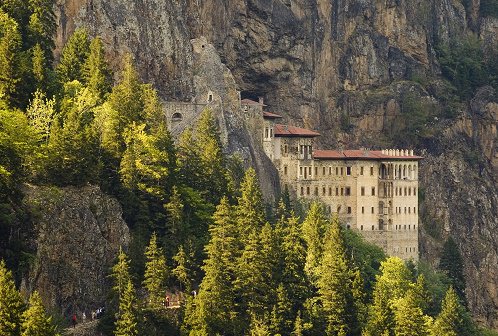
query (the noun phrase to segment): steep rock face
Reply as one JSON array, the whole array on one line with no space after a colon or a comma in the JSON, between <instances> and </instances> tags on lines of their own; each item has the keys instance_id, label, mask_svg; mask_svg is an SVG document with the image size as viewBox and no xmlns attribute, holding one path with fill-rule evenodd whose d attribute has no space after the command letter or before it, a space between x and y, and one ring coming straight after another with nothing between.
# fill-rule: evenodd
<instances>
[{"instance_id":1,"label":"steep rock face","mask_svg":"<svg viewBox=\"0 0 498 336\"><path fill-rule=\"evenodd\" d=\"M36 257L27 277L23 281L22 288L26 291L39 290L45 304L59 310L59 313L66 315L86 311L88 317L91 309L95 309L104 304L109 287L109 273L120 247L127 247L129 240L129 229L121 217L122 211L118 201L102 193L98 187L88 186L80 188L70 187L60 189L53 187L40 187L27 185L25 189L25 202L32 215L34 222L35 239L33 248L36 252Z\"/></svg>"},{"instance_id":2,"label":"steep rock face","mask_svg":"<svg viewBox=\"0 0 498 336\"><path fill-rule=\"evenodd\" d=\"M487 48L497 43L497 19L479 17L479 0L471 0L466 10L460 0L207 0L151 1L58 0L57 10L60 24L57 35L58 51L75 27L86 26L92 33L102 36L115 67L119 66L119 57L127 51L133 54L143 78L156 86L164 99L190 100L211 86L222 85L217 95L228 97L220 115L225 142L230 150L246 151L245 158L257 157L256 162L264 162L265 158L253 150L255 141L234 115L233 97L236 86L248 97L264 96L269 109L284 115L284 121L319 130L323 135L319 140L322 145L342 147L367 146L383 146L401 110L402 97L409 92L439 107L439 95L421 87L412 80L440 74L435 50L437 45L461 37L470 30L477 32ZM495 210L497 194L495 179L496 100L486 93L479 93L467 109L463 108L455 123L442 123L437 126L444 130L434 142L429 143L421 185L426 191L424 227L439 232L435 239L427 233L422 236L423 257L437 265L441 244L449 234L456 238L464 255L470 307L476 317L498 328L496 282L497 263ZM232 73L227 79L225 69L200 74L198 65L203 53L197 53L189 40L205 35ZM446 207L449 216L439 225L441 213ZM267 170L268 165L260 164L260 173Z\"/></svg>"}]
</instances>

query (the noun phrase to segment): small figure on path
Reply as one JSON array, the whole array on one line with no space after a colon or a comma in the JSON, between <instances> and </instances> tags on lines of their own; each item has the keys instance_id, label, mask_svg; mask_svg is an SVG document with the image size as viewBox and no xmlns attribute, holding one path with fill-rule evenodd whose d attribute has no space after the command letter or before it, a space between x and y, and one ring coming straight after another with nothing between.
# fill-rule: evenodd
<instances>
[{"instance_id":1,"label":"small figure on path","mask_svg":"<svg viewBox=\"0 0 498 336\"><path fill-rule=\"evenodd\" d=\"M86 314L84 311L82 314L82 322L85 323L86 321Z\"/></svg>"},{"instance_id":2,"label":"small figure on path","mask_svg":"<svg viewBox=\"0 0 498 336\"><path fill-rule=\"evenodd\" d=\"M72 317L71 321L72 319L72 323L74 329L77 323L77 320L76 313L73 313Z\"/></svg>"}]
</instances>

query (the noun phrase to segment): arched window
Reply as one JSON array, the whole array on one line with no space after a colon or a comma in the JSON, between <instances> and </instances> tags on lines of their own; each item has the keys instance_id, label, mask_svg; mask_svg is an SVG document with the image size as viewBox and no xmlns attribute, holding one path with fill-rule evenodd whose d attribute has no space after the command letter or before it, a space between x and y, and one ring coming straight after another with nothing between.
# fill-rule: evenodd
<instances>
[{"instance_id":1,"label":"arched window","mask_svg":"<svg viewBox=\"0 0 498 336\"><path fill-rule=\"evenodd\" d=\"M182 121L183 117L181 113L177 112L172 115L172 122L177 122Z\"/></svg>"}]
</instances>

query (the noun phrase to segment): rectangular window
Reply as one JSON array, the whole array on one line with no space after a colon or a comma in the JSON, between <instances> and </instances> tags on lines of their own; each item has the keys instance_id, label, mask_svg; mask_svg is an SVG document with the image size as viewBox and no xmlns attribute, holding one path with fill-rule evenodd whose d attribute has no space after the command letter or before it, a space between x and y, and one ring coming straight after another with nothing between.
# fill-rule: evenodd
<instances>
[{"instance_id":1,"label":"rectangular window","mask_svg":"<svg viewBox=\"0 0 498 336\"><path fill-rule=\"evenodd\" d=\"M300 167L300 176L304 175L303 174L303 167Z\"/></svg>"},{"instance_id":2,"label":"rectangular window","mask_svg":"<svg viewBox=\"0 0 498 336\"><path fill-rule=\"evenodd\" d=\"M284 145L284 153L287 154L288 152L288 145L286 145L288 144Z\"/></svg>"},{"instance_id":3,"label":"rectangular window","mask_svg":"<svg viewBox=\"0 0 498 336\"><path fill-rule=\"evenodd\" d=\"M332 167L329 166L329 175L333 174L332 173Z\"/></svg>"},{"instance_id":4,"label":"rectangular window","mask_svg":"<svg viewBox=\"0 0 498 336\"><path fill-rule=\"evenodd\" d=\"M413 192L414 196L416 196L417 195L416 190L417 190L416 187L414 187Z\"/></svg>"},{"instance_id":5,"label":"rectangular window","mask_svg":"<svg viewBox=\"0 0 498 336\"><path fill-rule=\"evenodd\" d=\"M338 171L340 171L338 169L340 168L336 167L336 169L334 170L336 170L335 174L338 175L339 175Z\"/></svg>"},{"instance_id":6,"label":"rectangular window","mask_svg":"<svg viewBox=\"0 0 498 336\"><path fill-rule=\"evenodd\" d=\"M341 188L341 196L344 196L344 188Z\"/></svg>"},{"instance_id":7,"label":"rectangular window","mask_svg":"<svg viewBox=\"0 0 498 336\"><path fill-rule=\"evenodd\" d=\"M363 225L361 225L360 230L363 231Z\"/></svg>"},{"instance_id":8,"label":"rectangular window","mask_svg":"<svg viewBox=\"0 0 498 336\"><path fill-rule=\"evenodd\" d=\"M339 194L339 188L336 187L336 193L335 193L337 197Z\"/></svg>"},{"instance_id":9,"label":"rectangular window","mask_svg":"<svg viewBox=\"0 0 498 336\"><path fill-rule=\"evenodd\" d=\"M325 176L326 174L326 167L323 167L322 171L322 175Z\"/></svg>"},{"instance_id":10,"label":"rectangular window","mask_svg":"<svg viewBox=\"0 0 498 336\"><path fill-rule=\"evenodd\" d=\"M373 176L374 174L374 168L372 165L370 168L370 175Z\"/></svg>"},{"instance_id":11,"label":"rectangular window","mask_svg":"<svg viewBox=\"0 0 498 336\"><path fill-rule=\"evenodd\" d=\"M268 138L269 136L269 129L267 128L265 128L265 138Z\"/></svg>"},{"instance_id":12,"label":"rectangular window","mask_svg":"<svg viewBox=\"0 0 498 336\"><path fill-rule=\"evenodd\" d=\"M327 195L326 194L326 188L324 187L323 186L322 191L323 196Z\"/></svg>"},{"instance_id":13,"label":"rectangular window","mask_svg":"<svg viewBox=\"0 0 498 336\"><path fill-rule=\"evenodd\" d=\"M350 214L352 213L352 211L351 207L347 207L347 213Z\"/></svg>"},{"instance_id":14,"label":"rectangular window","mask_svg":"<svg viewBox=\"0 0 498 336\"><path fill-rule=\"evenodd\" d=\"M364 213L364 207L362 205L361 211L363 215Z\"/></svg>"},{"instance_id":15,"label":"rectangular window","mask_svg":"<svg viewBox=\"0 0 498 336\"><path fill-rule=\"evenodd\" d=\"M350 196L351 195L351 191L350 187L346 187L345 190L345 194L346 196Z\"/></svg>"},{"instance_id":16,"label":"rectangular window","mask_svg":"<svg viewBox=\"0 0 498 336\"><path fill-rule=\"evenodd\" d=\"M319 191L318 187L315 187L314 195L317 196L318 196L318 189Z\"/></svg>"},{"instance_id":17,"label":"rectangular window","mask_svg":"<svg viewBox=\"0 0 498 336\"><path fill-rule=\"evenodd\" d=\"M312 167L308 167L308 171L310 178L312 174Z\"/></svg>"},{"instance_id":18,"label":"rectangular window","mask_svg":"<svg viewBox=\"0 0 498 336\"><path fill-rule=\"evenodd\" d=\"M305 195L304 194L304 187L301 187L301 196Z\"/></svg>"},{"instance_id":19,"label":"rectangular window","mask_svg":"<svg viewBox=\"0 0 498 336\"><path fill-rule=\"evenodd\" d=\"M288 170L287 166L284 166L284 175L287 175L288 171Z\"/></svg>"},{"instance_id":20,"label":"rectangular window","mask_svg":"<svg viewBox=\"0 0 498 336\"><path fill-rule=\"evenodd\" d=\"M360 175L363 175L364 173L364 167L362 167L364 166L360 167Z\"/></svg>"},{"instance_id":21,"label":"rectangular window","mask_svg":"<svg viewBox=\"0 0 498 336\"><path fill-rule=\"evenodd\" d=\"M344 174L344 170L342 166L340 169L340 175L343 176Z\"/></svg>"},{"instance_id":22,"label":"rectangular window","mask_svg":"<svg viewBox=\"0 0 498 336\"><path fill-rule=\"evenodd\" d=\"M315 176L318 176L318 167L315 167Z\"/></svg>"},{"instance_id":23,"label":"rectangular window","mask_svg":"<svg viewBox=\"0 0 498 336\"><path fill-rule=\"evenodd\" d=\"M332 187L329 187L329 196L332 196Z\"/></svg>"},{"instance_id":24,"label":"rectangular window","mask_svg":"<svg viewBox=\"0 0 498 336\"><path fill-rule=\"evenodd\" d=\"M273 128L271 128L270 131L270 138L274 137L273 136Z\"/></svg>"},{"instance_id":25,"label":"rectangular window","mask_svg":"<svg viewBox=\"0 0 498 336\"><path fill-rule=\"evenodd\" d=\"M347 167L346 170L346 175L349 176L351 175L351 167Z\"/></svg>"},{"instance_id":26,"label":"rectangular window","mask_svg":"<svg viewBox=\"0 0 498 336\"><path fill-rule=\"evenodd\" d=\"M300 154L302 155L304 152L304 146L301 145L300 148Z\"/></svg>"},{"instance_id":27,"label":"rectangular window","mask_svg":"<svg viewBox=\"0 0 498 336\"><path fill-rule=\"evenodd\" d=\"M375 187L372 187L371 191L371 195L374 196L375 196Z\"/></svg>"},{"instance_id":28,"label":"rectangular window","mask_svg":"<svg viewBox=\"0 0 498 336\"><path fill-rule=\"evenodd\" d=\"M310 188L308 185L307 190L307 195L310 195Z\"/></svg>"},{"instance_id":29,"label":"rectangular window","mask_svg":"<svg viewBox=\"0 0 498 336\"><path fill-rule=\"evenodd\" d=\"M365 196L365 187L361 187L361 196Z\"/></svg>"},{"instance_id":30,"label":"rectangular window","mask_svg":"<svg viewBox=\"0 0 498 336\"><path fill-rule=\"evenodd\" d=\"M371 213L374 214L374 207L371 207Z\"/></svg>"}]
</instances>

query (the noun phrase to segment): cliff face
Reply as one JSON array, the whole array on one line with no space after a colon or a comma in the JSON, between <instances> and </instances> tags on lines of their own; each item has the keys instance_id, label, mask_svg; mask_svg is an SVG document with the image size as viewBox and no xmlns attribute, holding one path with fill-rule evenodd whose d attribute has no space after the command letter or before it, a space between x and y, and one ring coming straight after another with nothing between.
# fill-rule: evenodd
<instances>
[{"instance_id":1,"label":"cliff face","mask_svg":"<svg viewBox=\"0 0 498 336\"><path fill-rule=\"evenodd\" d=\"M89 317L90 310L94 310L105 303L110 284L109 273L120 247L126 248L129 242L129 229L121 217L122 211L118 201L102 193L98 187L89 186L80 188L69 187L60 189L53 187L39 187L28 185L25 189L25 202L32 215L35 235L33 245L36 255L30 269L29 273L23 281L22 288L26 291L38 290L47 306L59 309L58 313L68 316L73 313L80 315L84 310Z\"/></svg>"},{"instance_id":2,"label":"cliff face","mask_svg":"<svg viewBox=\"0 0 498 336\"><path fill-rule=\"evenodd\" d=\"M401 110L402 97L409 93L437 109L443 100L438 82L427 89L416 83L414 79L438 76L440 71L435 54L435 45L463 36L469 30L476 31L487 49L497 43L498 19L479 17L479 1L470 1L466 10L460 0L207 0L150 1L58 0L57 9L59 24L57 35L58 52L75 27L86 26L92 34L101 36L117 69L121 55L132 52L144 80L153 83L165 99L189 100L210 87L231 83L217 92L233 95L236 86L248 97L264 96L269 108L285 116L285 121L320 130L322 145L339 146L383 146L392 132ZM421 187L426 190L423 204L425 232L422 237L423 257L436 264L439 257L440 245L449 234L455 237L464 256L470 309L479 320L498 328L498 271L496 238L498 199L496 187L496 94L488 89L478 93L468 107L462 106L457 121L445 122L431 120L438 132L432 140L420 146L428 149L423 163ZM231 72L229 77L223 69L199 73L200 55L189 41L204 35ZM254 158L254 152L248 144L251 135L242 135L237 119L231 118L233 110L224 105L222 117L226 126L226 142L232 149L245 150Z\"/></svg>"}]
</instances>

